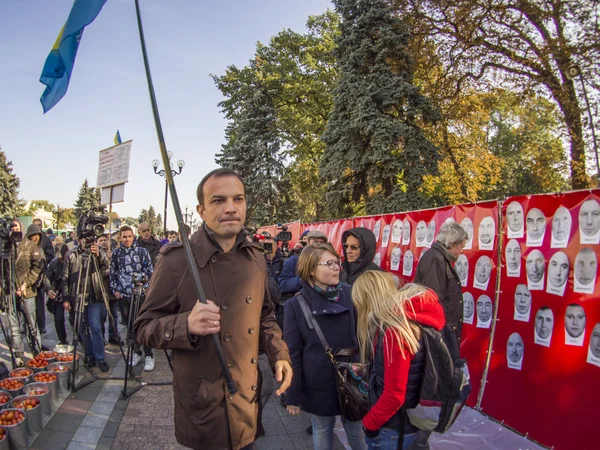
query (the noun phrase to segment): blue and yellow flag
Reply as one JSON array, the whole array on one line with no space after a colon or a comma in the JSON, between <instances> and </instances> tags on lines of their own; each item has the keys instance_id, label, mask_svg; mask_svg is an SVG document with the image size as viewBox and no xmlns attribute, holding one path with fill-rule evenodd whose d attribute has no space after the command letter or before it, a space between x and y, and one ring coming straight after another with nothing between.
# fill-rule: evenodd
<instances>
[{"instance_id":1,"label":"blue and yellow flag","mask_svg":"<svg viewBox=\"0 0 600 450\"><path fill-rule=\"evenodd\" d=\"M122 141L119 130L118 129L115 135L114 140L115 145L118 145L122 143Z\"/></svg>"},{"instance_id":2,"label":"blue and yellow flag","mask_svg":"<svg viewBox=\"0 0 600 450\"><path fill-rule=\"evenodd\" d=\"M39 81L47 86L40 99L45 113L55 106L62 98L66 94L79 44L85 27L91 23L98 15L107 0L75 0L69 16L58 37L46 61Z\"/></svg>"}]
</instances>

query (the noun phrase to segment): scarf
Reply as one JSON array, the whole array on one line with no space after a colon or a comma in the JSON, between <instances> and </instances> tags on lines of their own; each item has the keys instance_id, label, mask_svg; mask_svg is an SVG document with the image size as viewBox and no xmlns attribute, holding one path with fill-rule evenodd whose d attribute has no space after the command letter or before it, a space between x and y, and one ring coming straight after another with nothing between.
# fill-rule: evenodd
<instances>
[{"instance_id":1,"label":"scarf","mask_svg":"<svg viewBox=\"0 0 600 450\"><path fill-rule=\"evenodd\" d=\"M315 284L311 287L318 293L327 299L328 301L337 302L339 301L339 292L343 282L339 282L336 286L330 286L325 290Z\"/></svg>"}]
</instances>

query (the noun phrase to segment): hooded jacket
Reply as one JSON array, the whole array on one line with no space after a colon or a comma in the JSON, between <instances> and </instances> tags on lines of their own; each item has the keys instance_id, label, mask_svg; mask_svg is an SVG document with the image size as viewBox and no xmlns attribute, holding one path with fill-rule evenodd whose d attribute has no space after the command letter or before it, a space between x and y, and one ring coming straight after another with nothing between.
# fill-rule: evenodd
<instances>
[{"instance_id":1,"label":"hooded jacket","mask_svg":"<svg viewBox=\"0 0 600 450\"><path fill-rule=\"evenodd\" d=\"M343 270L340 275L341 281L351 285L363 272L370 270L382 270L378 265L373 262L376 252L376 243L375 236L372 231L367 228L360 227L349 230L343 233L341 242L346 243L347 238L351 235L360 241L360 256L358 260L352 263L348 263L346 248L343 249L344 260L342 265Z\"/></svg>"},{"instance_id":2,"label":"hooded jacket","mask_svg":"<svg viewBox=\"0 0 600 450\"><path fill-rule=\"evenodd\" d=\"M153 264L147 250L134 243L130 248L122 246L113 251L110 263L110 288L111 292L118 292L125 297L132 297L134 284L133 275L135 273L143 274L149 280L153 272Z\"/></svg>"},{"instance_id":3,"label":"hooded jacket","mask_svg":"<svg viewBox=\"0 0 600 450\"><path fill-rule=\"evenodd\" d=\"M161 242L153 236L151 236L149 241L144 241L140 236L136 241L137 245L147 250L150 256L152 263L154 265L159 254L160 250L162 246Z\"/></svg>"},{"instance_id":4,"label":"hooded jacket","mask_svg":"<svg viewBox=\"0 0 600 450\"><path fill-rule=\"evenodd\" d=\"M40 247L34 242L30 238L36 234L40 236L41 243L42 233L38 226L31 224L27 230L26 238L19 246L17 252L17 257L15 263L15 269L19 287L24 283L26 286L26 292L23 298L30 298L37 295L37 284L43 272L45 262L44 253Z\"/></svg>"},{"instance_id":5,"label":"hooded jacket","mask_svg":"<svg viewBox=\"0 0 600 450\"><path fill-rule=\"evenodd\" d=\"M370 375L370 387L369 396L370 410L363 419L363 424L366 429L374 431L384 427L398 430L403 421L401 416L405 408L415 407L419 400L420 392L423 376L425 352L419 339L420 349L412 356L406 346L398 341L392 330L388 328L385 332L382 345L378 345L379 335L374 343L374 351L373 364ZM441 331L445 324L444 311L433 291L428 290L422 294L409 299L405 309L407 318L412 321ZM405 431L414 432L410 424L405 423ZM400 352L403 347L404 355Z\"/></svg>"}]
</instances>

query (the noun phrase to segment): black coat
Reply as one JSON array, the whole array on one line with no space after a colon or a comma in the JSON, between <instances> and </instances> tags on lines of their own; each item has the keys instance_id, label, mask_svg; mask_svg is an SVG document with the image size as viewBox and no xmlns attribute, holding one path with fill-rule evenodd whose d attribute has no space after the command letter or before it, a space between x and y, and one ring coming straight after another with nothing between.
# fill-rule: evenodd
<instances>
[{"instance_id":1,"label":"black coat","mask_svg":"<svg viewBox=\"0 0 600 450\"><path fill-rule=\"evenodd\" d=\"M418 264L414 282L425 286L436 292L440 303L444 309L447 324L455 333L459 344L460 344L463 321L463 305L462 288L460 280L445 249L439 243L435 242L431 245L431 249L424 254Z\"/></svg>"},{"instance_id":2,"label":"black coat","mask_svg":"<svg viewBox=\"0 0 600 450\"><path fill-rule=\"evenodd\" d=\"M160 249L162 246L161 242L152 235L149 241L144 241L141 237L137 239L137 243L140 247L145 248L148 252L153 265L154 265L157 257L159 255Z\"/></svg>"},{"instance_id":3,"label":"black coat","mask_svg":"<svg viewBox=\"0 0 600 450\"><path fill-rule=\"evenodd\" d=\"M289 349L294 373L291 385L287 392L287 405L300 406L303 411L322 416L332 416L340 414L334 368L316 332L309 328L299 303L298 299L295 295L284 304L284 339ZM350 286L342 285L338 302L332 302L320 295L310 286L303 282L300 292L304 297L333 352L343 348L358 348L356 333L356 313L352 303Z\"/></svg>"},{"instance_id":4,"label":"black coat","mask_svg":"<svg viewBox=\"0 0 600 450\"><path fill-rule=\"evenodd\" d=\"M382 271L378 265L373 262L376 252L376 241L375 236L372 231L367 228L361 227L357 227L344 232L342 238L342 242L346 243L347 238L351 235L360 241L360 259L353 263L348 263L346 249L342 249L344 258L343 265L343 270L340 275L341 281L351 284L364 272L370 270Z\"/></svg>"}]
</instances>

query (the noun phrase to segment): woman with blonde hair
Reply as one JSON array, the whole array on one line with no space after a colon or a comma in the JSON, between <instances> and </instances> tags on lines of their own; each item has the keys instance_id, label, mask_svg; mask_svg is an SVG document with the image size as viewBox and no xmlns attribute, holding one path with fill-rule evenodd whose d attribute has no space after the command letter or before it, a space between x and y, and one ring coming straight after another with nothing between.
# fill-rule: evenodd
<instances>
[{"instance_id":1,"label":"woman with blonde hair","mask_svg":"<svg viewBox=\"0 0 600 450\"><path fill-rule=\"evenodd\" d=\"M341 414L334 367L315 328L319 327L328 345L335 353L341 349L359 349L356 334L356 315L352 302L350 286L340 282L340 259L330 243L319 243L306 247L302 252L298 261L297 272L303 287L297 295L286 301L284 308L284 339L289 349L294 375L290 386L287 391L287 410L291 416L300 414L301 410L311 414L313 442L314 450L329 450L333 448L334 428L337 416ZM352 450L362 450L366 448L360 420L353 422L341 419ZM358 350L355 357L336 357L339 361L358 361Z\"/></svg>"},{"instance_id":2,"label":"woman with blonde hair","mask_svg":"<svg viewBox=\"0 0 600 450\"><path fill-rule=\"evenodd\" d=\"M358 314L357 334L363 362L371 362L369 378L369 411L362 421L368 449L407 449L417 436L418 429L411 425L406 415L405 409L413 408L418 404L423 376L425 352L422 346L419 325L432 327L439 331L445 326L444 312L434 292L416 284L407 284L398 291L393 276L385 272L367 271L356 280L352 289L352 297Z\"/></svg>"}]
</instances>

